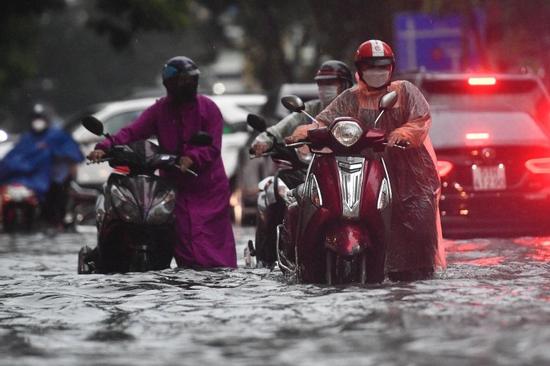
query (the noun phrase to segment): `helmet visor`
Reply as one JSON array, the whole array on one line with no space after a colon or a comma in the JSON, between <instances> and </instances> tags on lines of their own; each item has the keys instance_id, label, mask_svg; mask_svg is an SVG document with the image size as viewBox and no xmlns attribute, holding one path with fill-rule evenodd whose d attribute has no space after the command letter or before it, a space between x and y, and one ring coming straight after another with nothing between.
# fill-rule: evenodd
<instances>
[{"instance_id":1,"label":"helmet visor","mask_svg":"<svg viewBox=\"0 0 550 366\"><path fill-rule=\"evenodd\" d=\"M181 73L181 70L171 65L165 65L162 72L162 79L165 80L169 79Z\"/></svg>"},{"instance_id":2,"label":"helmet visor","mask_svg":"<svg viewBox=\"0 0 550 366\"><path fill-rule=\"evenodd\" d=\"M393 62L392 58L386 58L388 57L383 58L379 57L373 57L371 58L367 58L363 59L358 62L357 61L358 66L384 66L391 65L394 63Z\"/></svg>"},{"instance_id":3,"label":"helmet visor","mask_svg":"<svg viewBox=\"0 0 550 366\"><path fill-rule=\"evenodd\" d=\"M314 77L315 82L316 81L321 80L333 80L344 79L339 76L340 75L332 74L320 74Z\"/></svg>"}]
</instances>

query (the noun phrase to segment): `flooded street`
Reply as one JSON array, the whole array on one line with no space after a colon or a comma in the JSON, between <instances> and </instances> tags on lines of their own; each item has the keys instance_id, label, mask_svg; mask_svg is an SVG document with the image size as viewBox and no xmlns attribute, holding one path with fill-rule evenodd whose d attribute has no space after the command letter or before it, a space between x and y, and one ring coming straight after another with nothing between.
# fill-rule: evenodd
<instances>
[{"instance_id":1,"label":"flooded street","mask_svg":"<svg viewBox=\"0 0 550 366\"><path fill-rule=\"evenodd\" d=\"M550 364L550 238L482 239L447 242L449 269L433 280L411 283L385 283L379 286L338 288L290 284L277 271L244 269L242 255L245 243L254 234L251 228L238 229L240 268L235 271L200 271L171 269L159 272L119 275L76 275L77 252L81 245L95 243L95 234L63 234L51 239L41 234L12 237L0 235L0 365L260 365L537 365Z\"/></svg>"}]
</instances>

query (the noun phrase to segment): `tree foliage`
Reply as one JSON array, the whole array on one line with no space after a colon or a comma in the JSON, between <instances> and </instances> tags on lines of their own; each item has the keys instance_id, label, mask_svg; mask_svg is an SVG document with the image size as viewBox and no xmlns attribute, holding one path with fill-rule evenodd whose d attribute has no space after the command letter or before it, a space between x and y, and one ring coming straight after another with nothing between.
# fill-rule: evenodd
<instances>
[{"instance_id":1,"label":"tree foliage","mask_svg":"<svg viewBox=\"0 0 550 366\"><path fill-rule=\"evenodd\" d=\"M89 26L100 34L106 34L109 38L112 45L118 49L128 46L135 33L141 31L174 31L183 29L189 21L189 1L181 0L96 0L96 9L89 21Z\"/></svg>"},{"instance_id":2,"label":"tree foliage","mask_svg":"<svg viewBox=\"0 0 550 366\"><path fill-rule=\"evenodd\" d=\"M32 54L35 44L35 37L38 27L38 18L45 12L49 10L58 10L64 7L64 0L44 0L40 1L32 0L9 0L0 2L0 53L3 57L0 57L0 98L5 97L7 90L15 86L23 80L31 75L36 71L37 65L37 60L33 59Z\"/></svg>"},{"instance_id":3,"label":"tree foliage","mask_svg":"<svg viewBox=\"0 0 550 366\"><path fill-rule=\"evenodd\" d=\"M437 14L462 14L466 20L465 29L475 40L486 68L505 71L517 69L521 66L550 69L550 58L546 51L550 45L550 31L547 20L550 16L550 2L546 0L519 1L515 0L391 0L377 1L355 0L286 0L268 1L246 0L72 0L7 0L0 3L0 124L2 119L2 109L15 111L13 105L37 95L32 90L46 92L57 102L64 101L63 109L75 108L97 100L119 97L138 85L154 84L158 75L159 61L176 54L186 54L204 65L214 60L220 49L233 48L242 51L246 61L245 74L252 76L264 90L273 89L281 83L311 81L317 67L324 59L335 58L351 64L355 48L364 40L378 38L392 42L393 14L405 11L422 11ZM478 9L485 17L482 28L476 19ZM45 91L40 84L44 79L53 88Z\"/></svg>"}]
</instances>

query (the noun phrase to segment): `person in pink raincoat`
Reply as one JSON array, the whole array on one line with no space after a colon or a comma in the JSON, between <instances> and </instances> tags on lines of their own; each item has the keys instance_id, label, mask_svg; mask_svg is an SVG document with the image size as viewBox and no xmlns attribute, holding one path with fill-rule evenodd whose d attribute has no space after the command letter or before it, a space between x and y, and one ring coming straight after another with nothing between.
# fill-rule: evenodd
<instances>
[{"instance_id":1,"label":"person in pink raincoat","mask_svg":"<svg viewBox=\"0 0 550 366\"><path fill-rule=\"evenodd\" d=\"M335 118L347 116L356 118L373 127L372 123L377 115L380 98L390 91L395 91L398 96L397 103L381 117L378 127L386 131L390 147L396 144L408 144L407 149L388 148L384 153L392 186L393 195L391 233L391 239L387 246L386 259L386 271L390 280L414 280L430 278L437 267L445 269L446 261L444 251L438 205L440 193L440 182L437 170L436 156L428 134L431 122L429 105L419 90L408 81L390 81L395 64L394 55L389 45L379 40L370 40L360 45L355 56L358 85L343 92L315 118L321 126L328 126ZM300 126L286 142L295 142L305 138L309 129L318 128L316 123Z\"/></svg>"},{"instance_id":2,"label":"person in pink raincoat","mask_svg":"<svg viewBox=\"0 0 550 366\"><path fill-rule=\"evenodd\" d=\"M161 174L175 184L177 191L177 197L175 210L177 242L173 253L179 267L207 268L218 267L236 268L236 250L229 209L230 188L221 157L221 144L223 125L222 115L214 102L206 96L197 93L199 70L194 62L187 57L180 56L169 59L163 69L162 76L167 95L145 110L133 123L119 131L113 138L115 144L124 144L156 136L163 151L180 156L179 164L182 171L166 171ZM185 143L200 130L212 135L213 141L210 146L195 146ZM100 159L110 147L110 141L106 140L96 146L96 149L89 154L88 158L93 161ZM197 177L185 172L190 169L198 173Z\"/></svg>"}]
</instances>

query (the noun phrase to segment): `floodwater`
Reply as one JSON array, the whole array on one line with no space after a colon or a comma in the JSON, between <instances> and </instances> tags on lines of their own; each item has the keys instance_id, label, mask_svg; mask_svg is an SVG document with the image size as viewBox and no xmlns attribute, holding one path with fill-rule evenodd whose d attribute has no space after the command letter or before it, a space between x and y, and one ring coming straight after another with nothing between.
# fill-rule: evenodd
<instances>
[{"instance_id":1,"label":"floodwater","mask_svg":"<svg viewBox=\"0 0 550 366\"><path fill-rule=\"evenodd\" d=\"M95 243L95 233L63 234L51 239L41 234L12 237L0 234L0 365L265 365L550 365L550 238L482 239L447 242L449 268L435 279L413 283L390 283L369 287L332 287L294 284L284 279L280 272L244 268L242 258L239 270L203 271L169 269L158 272L117 275L76 275L77 252L81 245ZM253 234L252 228L236 229L241 258L245 243Z\"/></svg>"}]
</instances>

